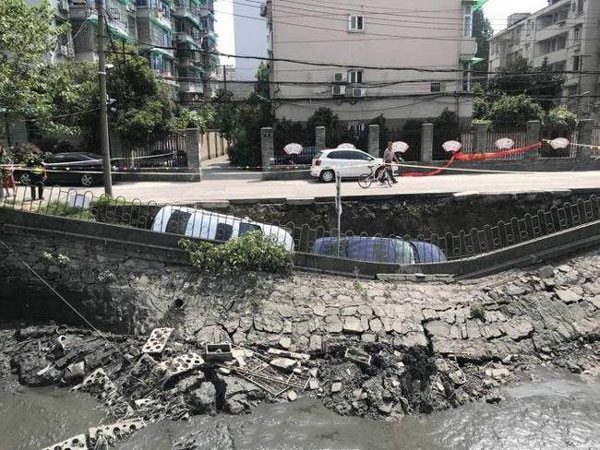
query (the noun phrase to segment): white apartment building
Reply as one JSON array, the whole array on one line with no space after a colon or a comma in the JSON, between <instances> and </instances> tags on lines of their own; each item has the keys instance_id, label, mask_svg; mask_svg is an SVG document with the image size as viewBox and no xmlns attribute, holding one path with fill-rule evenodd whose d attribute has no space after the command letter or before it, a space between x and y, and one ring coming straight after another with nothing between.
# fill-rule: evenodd
<instances>
[{"instance_id":1,"label":"white apartment building","mask_svg":"<svg viewBox=\"0 0 600 450\"><path fill-rule=\"evenodd\" d=\"M509 16L507 28L492 38L490 48L490 71L498 71L518 57L526 58L535 68L547 63L553 70L575 72L566 76L562 98L557 100L583 115L594 116L600 104L596 96L600 93L599 78L597 74L590 74L585 72L598 72L600 65L600 0L548 0L548 6L532 14L520 13Z\"/></svg>"},{"instance_id":2,"label":"white apartment building","mask_svg":"<svg viewBox=\"0 0 600 450\"><path fill-rule=\"evenodd\" d=\"M269 0L262 13L268 18L270 34L270 53L275 60L272 64L271 78L276 117L305 122L319 107L329 107L351 126L361 126L382 113L391 126L400 126L408 119L424 119L438 116L446 108L457 112L463 121L468 121L472 114L472 103L470 95L470 74L462 72L475 62L476 42L472 36L473 6L476 0L369 0L348 0L342 2L307 0L301 2L285 0ZM378 70L372 67L399 67L428 70ZM307 62L324 63L320 65L297 64L284 59ZM447 72L429 72L441 67ZM327 66L333 62L341 67Z\"/></svg>"}]
</instances>

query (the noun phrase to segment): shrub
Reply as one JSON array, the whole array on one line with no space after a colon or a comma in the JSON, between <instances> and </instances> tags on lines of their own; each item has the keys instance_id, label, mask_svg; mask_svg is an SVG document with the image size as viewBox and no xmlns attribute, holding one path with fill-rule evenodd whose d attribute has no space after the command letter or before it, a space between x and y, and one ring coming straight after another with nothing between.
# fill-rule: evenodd
<instances>
[{"instance_id":1,"label":"shrub","mask_svg":"<svg viewBox=\"0 0 600 450\"><path fill-rule=\"evenodd\" d=\"M179 242L180 247L186 251L192 264L203 272L218 275L233 275L248 271L258 271L285 274L291 273L293 262L292 254L282 246L276 244L268 237L259 232L245 234L239 238L232 239L222 244L215 244L207 242L193 242L189 240L183 240Z\"/></svg>"},{"instance_id":2,"label":"shrub","mask_svg":"<svg viewBox=\"0 0 600 450\"><path fill-rule=\"evenodd\" d=\"M14 158L14 162L19 164L38 163L42 161L44 157L44 154L40 148L33 144L29 143L21 143L16 145L12 151L12 154Z\"/></svg>"},{"instance_id":3,"label":"shrub","mask_svg":"<svg viewBox=\"0 0 600 450\"><path fill-rule=\"evenodd\" d=\"M569 137L576 128L577 126L577 116L566 108L564 107L558 107L549 111L545 118L544 125L549 137Z\"/></svg>"},{"instance_id":4,"label":"shrub","mask_svg":"<svg viewBox=\"0 0 600 450\"><path fill-rule=\"evenodd\" d=\"M528 121L533 120L542 120L544 116L544 111L541 106L526 95L520 95L518 96L503 96L492 104L489 113L488 117L491 121L493 126L496 131L510 129L524 129Z\"/></svg>"},{"instance_id":5,"label":"shrub","mask_svg":"<svg viewBox=\"0 0 600 450\"><path fill-rule=\"evenodd\" d=\"M84 209L77 207L72 206L65 202L61 201L51 201L46 205L41 207L40 212L51 215L68 218L90 221L95 221L95 217L89 209Z\"/></svg>"}]
</instances>

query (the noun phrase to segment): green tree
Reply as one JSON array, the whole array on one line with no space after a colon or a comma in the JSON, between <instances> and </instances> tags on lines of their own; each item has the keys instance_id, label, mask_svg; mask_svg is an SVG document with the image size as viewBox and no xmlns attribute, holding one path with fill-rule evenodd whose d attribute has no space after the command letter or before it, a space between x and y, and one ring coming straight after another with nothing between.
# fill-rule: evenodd
<instances>
[{"instance_id":1,"label":"green tree","mask_svg":"<svg viewBox=\"0 0 600 450\"><path fill-rule=\"evenodd\" d=\"M504 95L513 96L524 95L529 96L537 100L546 112L555 106L555 99L561 95L564 76L553 72L550 66L545 63L540 68L535 68L525 59L521 57L517 57L514 61L507 65L507 67L501 69L501 72L490 79L488 92L498 97Z\"/></svg>"},{"instance_id":2,"label":"green tree","mask_svg":"<svg viewBox=\"0 0 600 450\"><path fill-rule=\"evenodd\" d=\"M35 116L39 122L51 123L52 99L48 97L46 87L47 81L41 68L46 64L48 55L57 45L57 37L68 29L68 24L57 26L54 19L54 13L47 0L43 0L39 6L27 6L24 0L0 0L0 111L10 114L10 120L21 120ZM9 125L5 122L5 132Z\"/></svg>"},{"instance_id":3,"label":"green tree","mask_svg":"<svg viewBox=\"0 0 600 450\"><path fill-rule=\"evenodd\" d=\"M485 16L482 9L476 10L473 15L473 37L475 37L477 42L477 50L476 57L483 58L483 61L473 66L473 70L478 71L488 71L489 55L489 40L493 35L493 28L489 20Z\"/></svg>"},{"instance_id":4,"label":"green tree","mask_svg":"<svg viewBox=\"0 0 600 450\"><path fill-rule=\"evenodd\" d=\"M316 110L313 114L307 121L307 128L314 130L315 127L320 126L325 126L329 130L333 131L339 129L339 119L338 115L333 112L330 108L325 107L321 107Z\"/></svg>"},{"instance_id":5,"label":"green tree","mask_svg":"<svg viewBox=\"0 0 600 450\"><path fill-rule=\"evenodd\" d=\"M567 137L569 138L577 126L577 115L570 111L565 107L563 106L550 110L547 114L544 121L544 127L548 137L552 138L561 137Z\"/></svg>"},{"instance_id":6,"label":"green tree","mask_svg":"<svg viewBox=\"0 0 600 450\"><path fill-rule=\"evenodd\" d=\"M122 54L112 53L107 60L115 66L107 75L107 91L109 98L115 100L111 108L110 118L114 128L120 135L123 143L132 147L149 143L166 136L176 129L176 106L172 99L167 85L157 78L150 68L147 58L140 56L129 56L135 52L135 48L128 48L126 58Z\"/></svg>"},{"instance_id":7,"label":"green tree","mask_svg":"<svg viewBox=\"0 0 600 450\"><path fill-rule=\"evenodd\" d=\"M488 115L488 119L490 119L495 130L518 129L523 129L526 125L527 121L532 120L542 120L544 116L544 111L540 104L535 102L529 97L525 95L520 95L516 96L504 96L494 102Z\"/></svg>"}]
</instances>

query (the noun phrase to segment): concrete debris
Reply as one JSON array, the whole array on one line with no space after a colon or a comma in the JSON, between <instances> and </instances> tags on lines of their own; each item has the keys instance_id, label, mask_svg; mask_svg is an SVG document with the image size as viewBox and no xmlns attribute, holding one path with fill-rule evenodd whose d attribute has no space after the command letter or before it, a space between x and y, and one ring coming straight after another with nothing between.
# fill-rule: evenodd
<instances>
[{"instance_id":1,"label":"concrete debris","mask_svg":"<svg viewBox=\"0 0 600 450\"><path fill-rule=\"evenodd\" d=\"M309 389L312 390L316 390L320 388L320 384L319 380L315 378L311 378L309 381Z\"/></svg>"},{"instance_id":2,"label":"concrete debris","mask_svg":"<svg viewBox=\"0 0 600 450\"><path fill-rule=\"evenodd\" d=\"M341 391L342 387L342 383L340 382L333 382L331 386L331 392L333 393L337 393Z\"/></svg>"},{"instance_id":3,"label":"concrete debris","mask_svg":"<svg viewBox=\"0 0 600 450\"><path fill-rule=\"evenodd\" d=\"M363 351L355 348L347 348L344 357L347 359L362 365L369 366L371 363L372 356Z\"/></svg>"},{"instance_id":4,"label":"concrete debris","mask_svg":"<svg viewBox=\"0 0 600 450\"><path fill-rule=\"evenodd\" d=\"M85 373L85 361L79 361L81 362L70 364L65 370L63 376L65 382L69 383L80 379L84 377Z\"/></svg>"},{"instance_id":5,"label":"concrete debris","mask_svg":"<svg viewBox=\"0 0 600 450\"><path fill-rule=\"evenodd\" d=\"M449 376L449 377L455 385L461 385L465 383L466 382L466 378L464 372L459 369L447 375Z\"/></svg>"},{"instance_id":6,"label":"concrete debris","mask_svg":"<svg viewBox=\"0 0 600 450\"><path fill-rule=\"evenodd\" d=\"M290 401L294 401L298 398L298 394L295 391L291 390L288 393L288 398Z\"/></svg>"},{"instance_id":7,"label":"concrete debris","mask_svg":"<svg viewBox=\"0 0 600 450\"><path fill-rule=\"evenodd\" d=\"M142 353L156 354L161 353L164 349L169 338L173 332L173 328L155 328L151 333L149 338L145 344L142 349Z\"/></svg>"},{"instance_id":8,"label":"concrete debris","mask_svg":"<svg viewBox=\"0 0 600 450\"><path fill-rule=\"evenodd\" d=\"M170 360L161 362L157 366L158 370L164 373L169 378L200 367L204 364L204 360L200 355L191 352L174 358Z\"/></svg>"},{"instance_id":9,"label":"concrete debris","mask_svg":"<svg viewBox=\"0 0 600 450\"><path fill-rule=\"evenodd\" d=\"M232 352L232 348L230 343L220 343L216 344L205 344L205 350L204 355L207 361L217 361L221 362L228 361L234 359Z\"/></svg>"},{"instance_id":10,"label":"concrete debris","mask_svg":"<svg viewBox=\"0 0 600 450\"><path fill-rule=\"evenodd\" d=\"M285 358L276 358L272 360L271 359L270 364L275 367L285 371L291 371L298 363L298 361L293 359Z\"/></svg>"},{"instance_id":11,"label":"concrete debris","mask_svg":"<svg viewBox=\"0 0 600 450\"><path fill-rule=\"evenodd\" d=\"M216 414L216 396L217 394L215 386L209 382L203 382L198 389L194 390L190 395L190 400L189 402L192 408L192 412L198 414Z\"/></svg>"},{"instance_id":12,"label":"concrete debris","mask_svg":"<svg viewBox=\"0 0 600 450\"><path fill-rule=\"evenodd\" d=\"M273 355L299 360L308 360L310 359L310 355L301 353L297 353L273 348L269 348L268 353Z\"/></svg>"},{"instance_id":13,"label":"concrete debris","mask_svg":"<svg viewBox=\"0 0 600 450\"><path fill-rule=\"evenodd\" d=\"M54 444L41 450L88 450L86 435L85 434L81 434L72 437L66 440L59 443Z\"/></svg>"},{"instance_id":14,"label":"concrete debris","mask_svg":"<svg viewBox=\"0 0 600 450\"><path fill-rule=\"evenodd\" d=\"M575 303L581 300L582 300L582 296L569 289L557 289L556 293L560 300L567 304Z\"/></svg>"},{"instance_id":15,"label":"concrete debris","mask_svg":"<svg viewBox=\"0 0 600 450\"><path fill-rule=\"evenodd\" d=\"M497 380L502 380L507 378L510 377L511 373L508 369L504 368L489 368L485 370L486 377L487 376L493 378Z\"/></svg>"},{"instance_id":16,"label":"concrete debris","mask_svg":"<svg viewBox=\"0 0 600 450\"><path fill-rule=\"evenodd\" d=\"M116 441L127 437L146 426L146 424L144 420L140 418L133 418L114 423L109 425L105 425L89 428L89 434L90 444L95 447L98 440L103 438L107 440L109 444L111 444Z\"/></svg>"}]
</instances>

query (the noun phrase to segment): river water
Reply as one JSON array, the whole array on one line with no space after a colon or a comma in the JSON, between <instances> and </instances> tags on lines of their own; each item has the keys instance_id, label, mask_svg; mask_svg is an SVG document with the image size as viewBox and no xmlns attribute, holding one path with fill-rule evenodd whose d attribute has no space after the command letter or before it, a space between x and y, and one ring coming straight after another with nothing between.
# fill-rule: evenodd
<instances>
[{"instance_id":1,"label":"river water","mask_svg":"<svg viewBox=\"0 0 600 450\"><path fill-rule=\"evenodd\" d=\"M347 449L376 450L554 450L600 450L600 384L587 384L568 374L553 372L536 373L536 381L508 386L503 393L506 399L498 405L472 404L456 409L428 415L406 417L395 422L379 422L339 416L326 409L317 400L303 399L290 403L260 406L251 415L240 417L196 417L189 422L165 422L151 425L127 441L121 442L116 448L120 450L170 450L174 444L192 433L202 449L271 450L343 450ZM92 400L60 390L29 389L20 394L0 398L0 450L36 449L81 432L102 420L102 415Z\"/></svg>"}]
</instances>

